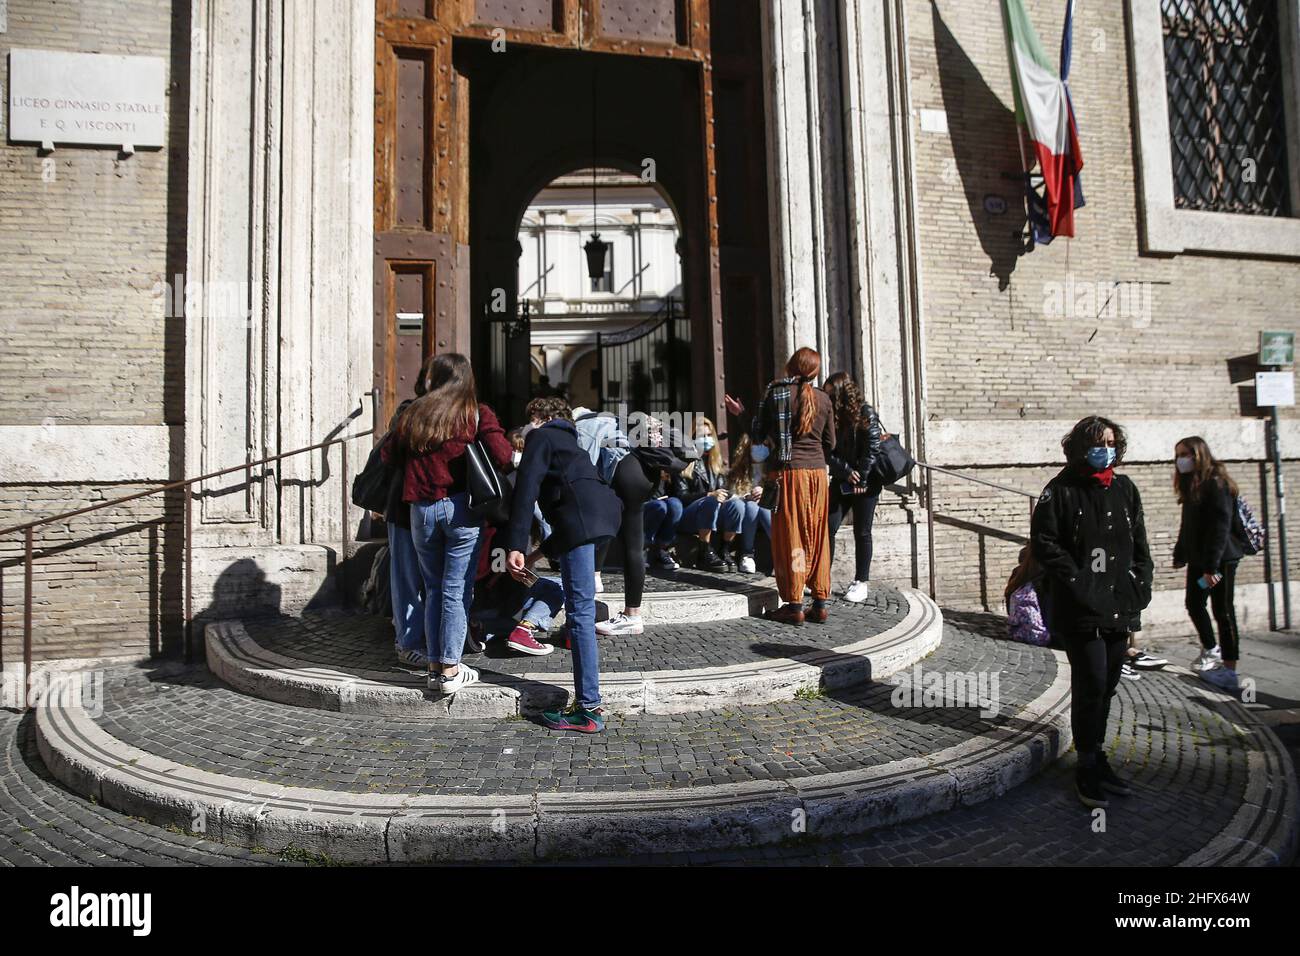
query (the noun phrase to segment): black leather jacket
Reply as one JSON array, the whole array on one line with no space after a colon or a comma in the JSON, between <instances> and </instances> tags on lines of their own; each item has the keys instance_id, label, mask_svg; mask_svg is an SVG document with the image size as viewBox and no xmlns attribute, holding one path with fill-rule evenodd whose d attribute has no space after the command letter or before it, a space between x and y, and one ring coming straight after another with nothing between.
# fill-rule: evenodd
<instances>
[{"instance_id":1,"label":"black leather jacket","mask_svg":"<svg viewBox=\"0 0 1300 956\"><path fill-rule=\"evenodd\" d=\"M879 490L880 482L872 473L876 461L879 456L883 431L876 410L869 403L864 403L860 413L862 426L854 432L837 431L837 442L829 460L830 473L835 484L846 482L853 471L858 471L860 478L859 486L865 485Z\"/></svg>"}]
</instances>

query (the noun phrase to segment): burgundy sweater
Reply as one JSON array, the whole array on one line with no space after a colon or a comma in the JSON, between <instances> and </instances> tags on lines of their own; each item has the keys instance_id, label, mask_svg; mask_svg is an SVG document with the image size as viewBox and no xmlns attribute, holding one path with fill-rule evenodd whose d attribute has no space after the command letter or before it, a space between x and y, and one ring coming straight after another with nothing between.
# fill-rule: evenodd
<instances>
[{"instance_id":1,"label":"burgundy sweater","mask_svg":"<svg viewBox=\"0 0 1300 956\"><path fill-rule=\"evenodd\" d=\"M414 455L399 445L395 432L390 433L380 451L384 463L400 462L404 463L403 501L407 503L422 501L437 501L465 490L465 447L476 439L482 442L489 455L503 472L511 470L513 449L495 414L488 405L480 403L477 434L465 433L424 454Z\"/></svg>"}]
</instances>

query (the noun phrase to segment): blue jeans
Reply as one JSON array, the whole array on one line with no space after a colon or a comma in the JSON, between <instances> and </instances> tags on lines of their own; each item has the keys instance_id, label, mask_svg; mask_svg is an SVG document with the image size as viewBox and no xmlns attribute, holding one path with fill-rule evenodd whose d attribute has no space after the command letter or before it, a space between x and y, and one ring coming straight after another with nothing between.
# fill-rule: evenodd
<instances>
[{"instance_id":1,"label":"blue jeans","mask_svg":"<svg viewBox=\"0 0 1300 956\"><path fill-rule=\"evenodd\" d=\"M582 707L591 710L600 706L598 649L595 628L595 545L588 543L566 552L560 559L562 581L573 666L576 702Z\"/></svg>"},{"instance_id":2,"label":"blue jeans","mask_svg":"<svg viewBox=\"0 0 1300 956\"><path fill-rule=\"evenodd\" d=\"M423 597L423 585L418 558L410 529L389 522L388 529L388 541L390 565L390 587L396 643L403 650L425 650L425 607Z\"/></svg>"},{"instance_id":3,"label":"blue jeans","mask_svg":"<svg viewBox=\"0 0 1300 956\"><path fill-rule=\"evenodd\" d=\"M529 590L522 607L521 621L527 621L539 630L546 631L550 630L554 619L565 606L565 594L561 580L551 577L540 578Z\"/></svg>"},{"instance_id":4,"label":"blue jeans","mask_svg":"<svg viewBox=\"0 0 1300 956\"><path fill-rule=\"evenodd\" d=\"M644 523L644 536L647 543L660 547L667 547L674 542L678 524L681 520L683 512L682 502L678 498L669 497L661 499L653 499L646 502L643 509Z\"/></svg>"},{"instance_id":5,"label":"blue jeans","mask_svg":"<svg viewBox=\"0 0 1300 956\"><path fill-rule=\"evenodd\" d=\"M703 530L730 532L742 531L745 514L744 501L733 497L722 503L710 495L693 502L684 509L679 530L693 533Z\"/></svg>"},{"instance_id":6,"label":"blue jeans","mask_svg":"<svg viewBox=\"0 0 1300 956\"><path fill-rule=\"evenodd\" d=\"M744 555L753 556L755 547L756 534L760 526L770 541L772 534L772 512L768 509L760 507L758 501L743 501L744 515L741 534L742 540L742 551Z\"/></svg>"},{"instance_id":7,"label":"blue jeans","mask_svg":"<svg viewBox=\"0 0 1300 956\"><path fill-rule=\"evenodd\" d=\"M481 521L469 511L466 494L462 493L436 501L424 501L411 504L411 532L424 585L425 601L425 634L427 653L431 660L447 665L457 665L462 657L476 572L481 530Z\"/></svg>"}]
</instances>

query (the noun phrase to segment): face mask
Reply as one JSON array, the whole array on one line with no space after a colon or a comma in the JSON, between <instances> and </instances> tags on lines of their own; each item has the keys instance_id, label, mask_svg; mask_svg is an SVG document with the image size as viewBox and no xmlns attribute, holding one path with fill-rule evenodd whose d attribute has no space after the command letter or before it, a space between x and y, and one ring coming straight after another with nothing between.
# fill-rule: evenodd
<instances>
[{"instance_id":1,"label":"face mask","mask_svg":"<svg viewBox=\"0 0 1300 956\"><path fill-rule=\"evenodd\" d=\"M1110 447L1100 446L1096 446L1088 450L1086 457L1088 464L1099 471L1106 468L1113 464L1115 460L1115 449Z\"/></svg>"},{"instance_id":2,"label":"face mask","mask_svg":"<svg viewBox=\"0 0 1300 956\"><path fill-rule=\"evenodd\" d=\"M757 463L761 463L767 460L770 450L768 446L764 444L752 446L751 455L753 462Z\"/></svg>"},{"instance_id":3,"label":"face mask","mask_svg":"<svg viewBox=\"0 0 1300 956\"><path fill-rule=\"evenodd\" d=\"M1194 459L1189 456L1181 456L1176 458L1175 463L1177 471L1181 474L1187 474L1192 472L1194 468Z\"/></svg>"},{"instance_id":4,"label":"face mask","mask_svg":"<svg viewBox=\"0 0 1300 956\"><path fill-rule=\"evenodd\" d=\"M706 453L712 450L716 443L716 439L712 436L702 436L695 440L696 448L702 453Z\"/></svg>"},{"instance_id":5,"label":"face mask","mask_svg":"<svg viewBox=\"0 0 1300 956\"><path fill-rule=\"evenodd\" d=\"M512 455L512 465L517 468L522 458L522 453L518 451L514 451Z\"/></svg>"}]
</instances>

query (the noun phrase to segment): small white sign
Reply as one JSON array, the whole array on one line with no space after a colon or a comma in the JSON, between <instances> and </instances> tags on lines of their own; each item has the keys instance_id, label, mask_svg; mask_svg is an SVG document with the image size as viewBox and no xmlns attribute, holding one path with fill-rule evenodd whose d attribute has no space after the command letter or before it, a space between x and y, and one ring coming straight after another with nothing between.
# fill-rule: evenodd
<instances>
[{"instance_id":1,"label":"small white sign","mask_svg":"<svg viewBox=\"0 0 1300 956\"><path fill-rule=\"evenodd\" d=\"M928 133L949 134L948 118L946 112L942 110L928 109L922 108L920 112L920 123L921 131Z\"/></svg>"},{"instance_id":2,"label":"small white sign","mask_svg":"<svg viewBox=\"0 0 1300 956\"><path fill-rule=\"evenodd\" d=\"M9 139L16 142L37 142L50 149L56 144L121 146L128 153L139 147L161 147L165 145L166 92L166 65L161 57L131 56L14 49L9 53Z\"/></svg>"},{"instance_id":3,"label":"small white sign","mask_svg":"<svg viewBox=\"0 0 1300 956\"><path fill-rule=\"evenodd\" d=\"M1287 407L1295 405L1294 377L1292 371L1284 372L1259 372L1255 374L1256 403L1257 407Z\"/></svg>"}]
</instances>

